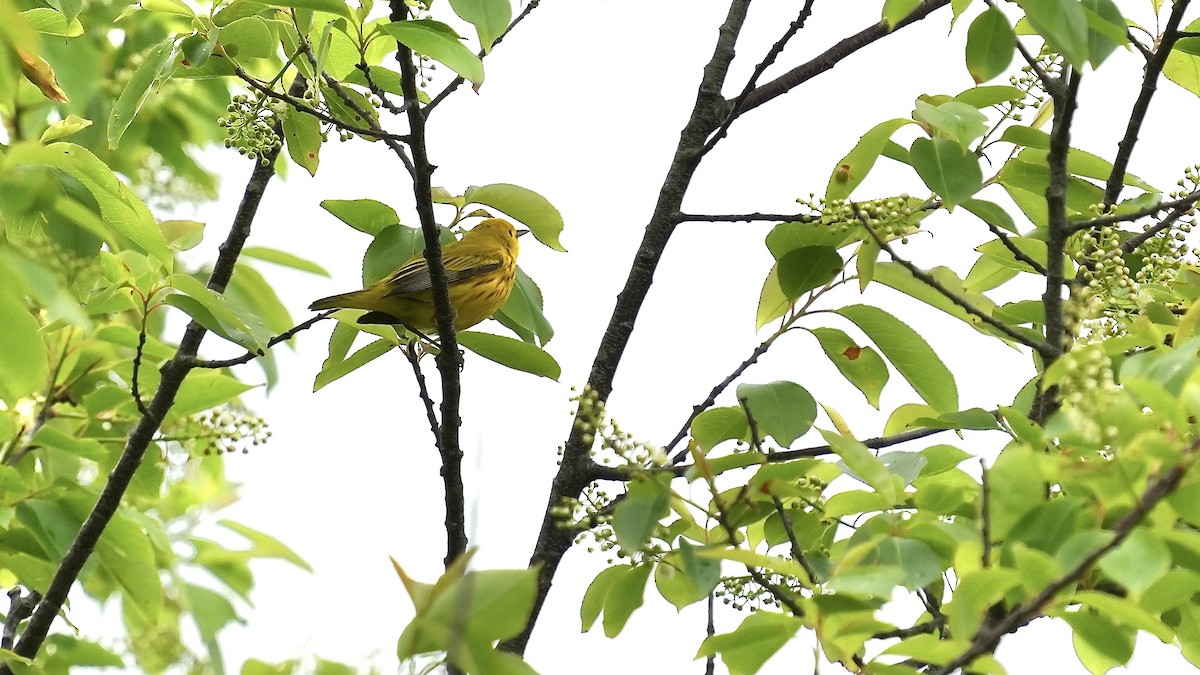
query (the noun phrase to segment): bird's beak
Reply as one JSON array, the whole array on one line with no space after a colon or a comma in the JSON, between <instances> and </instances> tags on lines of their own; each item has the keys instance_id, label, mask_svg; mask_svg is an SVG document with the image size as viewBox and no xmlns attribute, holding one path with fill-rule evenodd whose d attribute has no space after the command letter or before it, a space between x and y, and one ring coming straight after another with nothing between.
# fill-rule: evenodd
<instances>
[{"instance_id":1,"label":"bird's beak","mask_svg":"<svg viewBox=\"0 0 1200 675\"><path fill-rule=\"evenodd\" d=\"M530 232L529 230L521 229L517 230L516 231L516 236L519 237L524 235Z\"/></svg>"}]
</instances>

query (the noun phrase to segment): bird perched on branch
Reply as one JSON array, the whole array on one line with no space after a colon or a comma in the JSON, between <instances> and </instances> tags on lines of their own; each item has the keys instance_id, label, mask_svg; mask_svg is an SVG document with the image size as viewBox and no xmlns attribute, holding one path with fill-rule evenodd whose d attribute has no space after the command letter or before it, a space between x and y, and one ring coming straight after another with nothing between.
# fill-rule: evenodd
<instances>
[{"instance_id":1,"label":"bird perched on branch","mask_svg":"<svg viewBox=\"0 0 1200 675\"><path fill-rule=\"evenodd\" d=\"M468 328L491 316L505 303L514 285L519 246L517 238L526 233L503 219L491 218L481 222L459 239L443 247L442 256L447 278L450 302L455 314L454 327L456 331ZM350 308L369 310L357 321L367 324L398 324L422 334L437 333L430 271L423 254L417 254L386 277L360 290L319 299L310 305L311 310Z\"/></svg>"}]
</instances>

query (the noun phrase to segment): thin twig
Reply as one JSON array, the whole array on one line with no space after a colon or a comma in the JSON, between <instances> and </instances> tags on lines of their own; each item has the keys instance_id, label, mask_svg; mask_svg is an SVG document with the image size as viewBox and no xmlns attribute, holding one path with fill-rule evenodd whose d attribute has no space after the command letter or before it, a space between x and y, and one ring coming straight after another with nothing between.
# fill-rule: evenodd
<instances>
[{"instance_id":1,"label":"thin twig","mask_svg":"<svg viewBox=\"0 0 1200 675\"><path fill-rule=\"evenodd\" d=\"M222 369L244 364L265 355L265 350L273 347L292 338L297 334L310 328L320 321L327 318L338 310L332 309L321 313L269 339L264 349L249 350L241 356L222 360L204 360L193 358L190 362L190 366L194 368L213 369Z\"/></svg>"},{"instance_id":2,"label":"thin twig","mask_svg":"<svg viewBox=\"0 0 1200 675\"><path fill-rule=\"evenodd\" d=\"M821 218L810 214L774 214L760 213L738 214L695 214L679 213L676 218L677 222L751 222L756 221L779 222L815 222Z\"/></svg>"},{"instance_id":3,"label":"thin twig","mask_svg":"<svg viewBox=\"0 0 1200 675\"><path fill-rule=\"evenodd\" d=\"M404 352L406 359L411 365L418 388L419 395L425 409L428 422L435 441L435 445L439 453L442 454L440 428L437 417L434 402L429 394L425 377L419 363L419 343L414 340L407 343Z\"/></svg>"},{"instance_id":4,"label":"thin twig","mask_svg":"<svg viewBox=\"0 0 1200 675\"><path fill-rule=\"evenodd\" d=\"M365 136L401 142L407 141L407 135L390 133L378 128L361 127L343 122L309 105L299 98L295 96L277 91L247 73L239 66L233 65L235 75L244 82L254 89L262 93L269 98L281 101L299 111L310 115L322 121L344 130Z\"/></svg>"},{"instance_id":5,"label":"thin twig","mask_svg":"<svg viewBox=\"0 0 1200 675\"><path fill-rule=\"evenodd\" d=\"M1039 262L1030 257L1015 244L1007 234L997 226L991 223L986 223L988 228L1014 256L1017 260L1023 262L1033 268L1035 272L1044 276L1046 273L1046 268Z\"/></svg>"},{"instance_id":6,"label":"thin twig","mask_svg":"<svg viewBox=\"0 0 1200 675\"><path fill-rule=\"evenodd\" d=\"M746 98L741 111L745 113L766 103L782 95L824 72L828 71L854 53L924 18L934 11L949 4L951 0L925 0L896 26L890 27L881 21L837 43L818 56L771 81L755 88Z\"/></svg>"},{"instance_id":7,"label":"thin twig","mask_svg":"<svg viewBox=\"0 0 1200 675\"><path fill-rule=\"evenodd\" d=\"M670 453L686 435L692 423L698 415L714 405L716 398L723 392L767 351L779 334L776 333L756 347L748 358L742 362L723 380L712 389L706 399L694 407L682 426L673 439L663 447L664 453ZM687 455L686 447L670 459L672 464L677 464L685 459Z\"/></svg>"},{"instance_id":8,"label":"thin twig","mask_svg":"<svg viewBox=\"0 0 1200 675\"><path fill-rule=\"evenodd\" d=\"M869 639L881 639L905 638L923 634L929 634L939 630L947 624L947 619L943 616L906 628L899 628L874 634Z\"/></svg>"},{"instance_id":9,"label":"thin twig","mask_svg":"<svg viewBox=\"0 0 1200 675\"><path fill-rule=\"evenodd\" d=\"M981 565L984 569L991 567L992 538L991 533L991 504L988 467L981 461L981 537L982 541L981 552Z\"/></svg>"},{"instance_id":10,"label":"thin twig","mask_svg":"<svg viewBox=\"0 0 1200 675\"><path fill-rule=\"evenodd\" d=\"M539 6L541 0L528 0L524 10L514 19L500 36L492 43L492 50L503 41L505 37L535 9ZM465 78L457 76L447 87L437 94L424 109L426 116L449 95L465 82ZM481 60L491 51L485 52L481 50L477 55Z\"/></svg>"},{"instance_id":11,"label":"thin twig","mask_svg":"<svg viewBox=\"0 0 1200 675\"><path fill-rule=\"evenodd\" d=\"M1180 211L1180 216L1186 214L1200 199L1200 190L1196 190L1178 199L1166 202L1162 202L1139 210L1122 214L1110 214L1087 220L1072 223L1072 231L1076 232L1122 222L1129 222L1153 215L1167 209L1175 209Z\"/></svg>"},{"instance_id":12,"label":"thin twig","mask_svg":"<svg viewBox=\"0 0 1200 675\"><path fill-rule=\"evenodd\" d=\"M880 236L871 225L866 215L857 204L853 204L854 212L866 230L883 251L887 252L893 260L905 268L916 278L970 314L1003 333L1018 343L1030 347L1041 354L1048 349L1046 344L1033 339L980 309L967 299L947 287L927 272L896 253L887 241Z\"/></svg>"}]
</instances>

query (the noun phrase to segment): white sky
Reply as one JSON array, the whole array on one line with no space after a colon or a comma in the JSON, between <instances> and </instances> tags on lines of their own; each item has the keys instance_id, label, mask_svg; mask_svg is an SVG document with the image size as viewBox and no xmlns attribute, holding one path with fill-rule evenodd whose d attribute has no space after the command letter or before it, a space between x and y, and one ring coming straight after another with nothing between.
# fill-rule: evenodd
<instances>
[{"instance_id":1,"label":"white sky","mask_svg":"<svg viewBox=\"0 0 1200 675\"><path fill-rule=\"evenodd\" d=\"M564 255L525 239L520 264L542 287L556 336L547 348L564 368L560 383L506 370L468 353L464 375L463 436L471 539L477 568L524 567L532 550L571 410L569 386L583 384L687 114L727 2L668 0L632 5L600 0L546 2L486 61L487 80L478 96L462 90L438 109L429 129L435 183L457 193L472 185L512 181L549 197L565 217ZM374 662L393 672L397 638L412 608L386 557L393 556L416 578L432 581L441 571L444 548L441 484L436 453L406 362L392 354L313 395L310 385L326 354L330 322L300 335L295 351L279 351L283 380L269 398L251 397L252 404L270 423L275 437L267 447L229 458L229 475L243 484L242 500L221 514L281 538L316 568L311 575L274 561L254 565L257 582L249 624L222 635L231 668L250 656L275 661L315 654L353 664ZM794 212L796 197L823 191L832 166L867 129L886 118L908 116L919 93L957 93L973 84L961 64L967 17L945 45L949 12L945 9L742 119L703 165L684 204L689 213ZM762 241L770 224L681 224L668 248L618 375L609 410L625 430L659 444L673 436L692 407L763 339L753 328L758 292L772 261ZM327 280L261 265L298 321L313 298L359 287L361 256L369 240L319 209L320 199L375 198L392 204L407 224L416 224L407 175L382 146L355 143L326 145L316 180L293 168L287 181L270 186L250 243L275 247L319 261L335 275ZM605 559L576 549L566 555L526 657L542 673L703 672L691 659L703 637L703 602L679 615L648 586L646 603L615 641L579 630L579 599ZM908 303L901 314L931 341L958 378L962 407L1003 405L1032 373L1028 359L927 308ZM836 372L810 337L796 332L780 342L743 380L793 379L842 412L860 438L878 435L884 422ZM1012 672L1083 673L1069 646L1069 628L1043 620L1005 642L999 653ZM823 2L772 73L801 62L876 19L881 2ZM977 223L940 214L927 220L935 234L916 236L903 252L923 265L948 264L964 275L987 231ZM1196 99L1165 83L1153 108L1132 170L1153 182L1172 186L1187 157L1149 153L1182 152L1157 125L1174 105L1195 111ZM777 0L753 5L727 92L738 90L758 58L794 17L802 2ZM1085 79L1076 145L1111 157L1117 138L1101 130L1122 127L1129 102L1101 105L1106 92ZM225 200L199 214L210 226L202 254L212 258L240 195L248 167L240 163L224 173ZM922 191L916 177L882 162L859 195ZM810 672L813 656L812 635L802 632L763 672ZM1141 642L1131 673L1188 667L1151 637ZM930 440L993 453L997 437L944 435ZM882 400L884 412L916 398L895 373ZM1127 85L1141 73L1137 55L1117 53L1112 75ZM895 294L884 290L865 299L896 312ZM722 611L717 632L735 628L742 616ZM256 368L246 368L242 376L260 382ZM481 329L505 332L490 321Z\"/></svg>"}]
</instances>

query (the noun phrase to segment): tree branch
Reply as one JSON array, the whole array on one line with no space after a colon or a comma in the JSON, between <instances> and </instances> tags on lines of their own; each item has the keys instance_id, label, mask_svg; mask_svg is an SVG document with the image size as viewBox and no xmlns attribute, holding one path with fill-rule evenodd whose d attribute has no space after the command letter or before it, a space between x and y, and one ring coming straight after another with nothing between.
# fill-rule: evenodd
<instances>
[{"instance_id":1,"label":"tree branch","mask_svg":"<svg viewBox=\"0 0 1200 675\"><path fill-rule=\"evenodd\" d=\"M400 65L404 104L409 124L409 145L415 170L413 178L413 194L425 242L424 255L429 268L438 333L441 348L436 358L442 389L440 437L443 482L445 489L447 552L444 562L448 568L467 548L464 489L462 479L462 450L460 444L461 355L454 328L454 311L449 299L448 280L442 257L439 226L436 221L431 198L431 176L436 167L430 163L426 147L425 112L420 106L416 71L411 50L399 42L396 57ZM408 20L408 9L403 0L390 0L392 22Z\"/></svg>"},{"instance_id":2,"label":"tree branch","mask_svg":"<svg viewBox=\"0 0 1200 675\"><path fill-rule=\"evenodd\" d=\"M807 0L796 18L780 38L772 45L763 59L754 69L742 91L734 101L725 119L704 145L700 153L706 154L727 135L729 128L740 115L747 98L756 86L759 79L763 74L776 60L787 44L802 28L811 14L812 6L815 0Z\"/></svg>"},{"instance_id":3,"label":"tree branch","mask_svg":"<svg viewBox=\"0 0 1200 675\"><path fill-rule=\"evenodd\" d=\"M892 259L906 269L916 278L983 322L995 328L1018 343L1027 346L1041 354L1047 351L1047 344L1034 340L1024 334L976 307L973 303L956 292L948 288L927 272L894 252L890 246L871 226L865 214L854 204L855 213L866 230L883 251L887 252Z\"/></svg>"},{"instance_id":4,"label":"tree branch","mask_svg":"<svg viewBox=\"0 0 1200 675\"><path fill-rule=\"evenodd\" d=\"M950 4L950 0L924 0L911 14L894 27L889 28L882 21L839 42L814 59L793 69L776 79L756 88L745 97L741 112L747 112L764 104L784 94L816 76L831 69L847 57L861 49L911 24L924 18L937 9Z\"/></svg>"},{"instance_id":5,"label":"tree branch","mask_svg":"<svg viewBox=\"0 0 1200 675\"><path fill-rule=\"evenodd\" d=\"M325 319L338 310L327 310L305 321L270 339L264 349L256 350L249 350L241 356L222 360L202 360L193 357L189 362L190 368L221 369L244 364L265 355L265 349L269 349L292 338L297 334L310 328L320 321Z\"/></svg>"},{"instance_id":6,"label":"tree branch","mask_svg":"<svg viewBox=\"0 0 1200 675\"><path fill-rule=\"evenodd\" d=\"M687 222L746 222L757 221L780 222L813 222L819 220L820 216L814 216L807 214L794 214L790 215L782 214L753 213L747 214L722 214L716 215L679 213L676 219L678 223Z\"/></svg>"},{"instance_id":7,"label":"tree branch","mask_svg":"<svg viewBox=\"0 0 1200 675\"><path fill-rule=\"evenodd\" d=\"M727 105L721 95L721 88L734 55L734 48L751 0L732 0L711 58L704 71L693 110L683 130L674 156L659 193L659 197L632 265L625 285L619 296L591 369L587 385L604 401L612 391L612 382L642 306L653 282L653 276L675 226L683 198L701 158L701 148L727 112ZM593 465L581 430L573 423L560 466L551 486L542 526L530 562L531 566L539 565L538 593L530 619L522 633L500 645L502 649L520 654L524 652L562 557L573 541L572 533L559 528L553 512L564 498L576 496L592 479Z\"/></svg>"},{"instance_id":8,"label":"tree branch","mask_svg":"<svg viewBox=\"0 0 1200 675\"><path fill-rule=\"evenodd\" d=\"M1053 93L1054 111L1047 162L1049 170L1049 179L1045 194L1048 214L1047 261L1043 296L1045 341L1045 350L1040 352L1046 369L1064 352L1066 338L1066 320L1064 310L1063 289L1066 283L1064 262L1067 240L1073 230L1066 211L1066 198L1070 177L1067 164L1070 147L1070 129L1077 106L1077 97L1080 81L1080 74L1069 67L1062 77L1067 77L1067 87L1060 93ZM1040 424L1044 423L1057 407L1057 390L1052 387L1038 393L1033 405L1031 419Z\"/></svg>"},{"instance_id":9,"label":"tree branch","mask_svg":"<svg viewBox=\"0 0 1200 675\"><path fill-rule=\"evenodd\" d=\"M1200 201L1200 190L1196 190L1176 200L1165 202L1124 214L1111 214L1084 221L1079 221L1072 224L1072 231L1076 232L1122 222L1131 222L1141 218L1153 215L1167 209L1175 209L1180 213L1175 219L1184 215Z\"/></svg>"},{"instance_id":10,"label":"tree branch","mask_svg":"<svg viewBox=\"0 0 1200 675\"><path fill-rule=\"evenodd\" d=\"M1180 38L1179 27L1190 0L1175 0L1162 37L1152 57L1146 63L1141 89L1130 113L1125 135L1118 145L1118 150L1105 190L1104 205L1110 206L1116 203L1122 189L1129 162L1138 139L1138 135L1157 87L1157 82L1167 59L1176 41Z\"/></svg>"}]
</instances>

